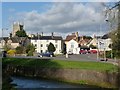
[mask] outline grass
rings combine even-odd
[[[38,59],[30,59],[26,58],[28,59],[23,58],[25,59],[21,58],[4,58],[3,61],[3,65],[6,64],[25,66],[35,67],[48,68],[55,68],[70,69],[83,69],[92,70],[103,71],[116,72],[118,71],[118,67],[114,65],[109,63],[97,62],[93,62],[87,61],[89,62],[85,61],[86,62],[82,61],[75,61],[59,60],[48,60],[44,59],[46,60]]]

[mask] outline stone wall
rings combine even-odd
[[[24,76],[35,77],[46,78],[59,80],[63,81],[72,82],[74,83],[75,82],[85,81],[87,83],[85,84],[96,85],[101,86],[102,84],[103,88],[105,85],[105,88],[107,84],[108,86],[109,87],[113,87],[113,86],[117,87],[118,85],[118,73],[112,72],[112,73],[105,71],[107,72],[94,71],[88,70],[72,69],[58,69],[50,68],[52,69],[48,68],[34,68],[30,67],[16,66],[12,66],[8,65],[2,70],[6,70],[4,71],[11,74],[11,75]]]

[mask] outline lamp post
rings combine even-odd
[[[105,21],[109,23],[110,31],[112,31],[112,24],[111,23],[108,19]],[[113,47],[111,42],[111,60],[113,58],[113,54],[112,47]]]
[[[1,46],[2,51],[4,51],[3,45],[4,47],[3,42],[4,38],[3,37],[4,32],[3,31],[5,30],[9,30],[6,28],[2,28],[2,34]]]
[[[7,28],[3,29],[2,27],[2,35],[1,46],[2,58],[5,57],[6,57],[6,52],[4,52],[4,47],[3,42],[4,44],[3,39],[4,41],[3,34],[4,29],[5,30],[9,30]]]

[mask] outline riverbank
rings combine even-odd
[[[116,88],[117,86],[118,71],[118,67],[114,65],[106,63],[97,62],[93,62],[73,61],[66,61],[54,60],[50,60],[32,59],[8,58],[4,58],[3,60],[3,64],[5,67],[6,72],[7,72],[13,75],[22,76],[33,77],[40,78],[44,78],[51,79],[64,82],[74,83],[79,84],[96,85],[101,87],[110,88]]]

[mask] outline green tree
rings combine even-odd
[[[32,44],[30,44],[26,46],[26,52],[28,56],[33,56],[33,54],[35,51],[35,46]]]
[[[113,43],[112,44],[112,49],[114,52],[116,57],[120,57],[120,2],[119,0],[117,3],[113,4],[113,6],[112,7],[108,7],[108,10],[106,10],[106,15],[108,18],[106,21],[109,23],[111,28],[114,28],[112,27],[116,25],[118,27],[115,32],[112,32],[111,34],[111,38]],[[112,13],[115,12],[115,9],[117,14],[117,18],[115,14],[116,13]],[[119,12],[117,12],[118,11],[119,9]]]
[[[11,49],[11,45],[6,45],[8,44],[4,45],[4,49],[5,51],[9,51]]]
[[[97,49],[97,47],[91,44],[89,47],[93,49]]]
[[[17,47],[16,48],[16,53],[19,54],[25,54],[25,48],[23,46],[19,46]]]
[[[54,52],[56,49],[52,43],[51,42],[48,46],[48,51],[50,52]]]
[[[92,37],[90,36],[83,36],[84,39],[92,39]]]
[[[16,32],[16,36],[21,37],[27,37],[27,35],[25,31],[26,30],[21,30]]]

